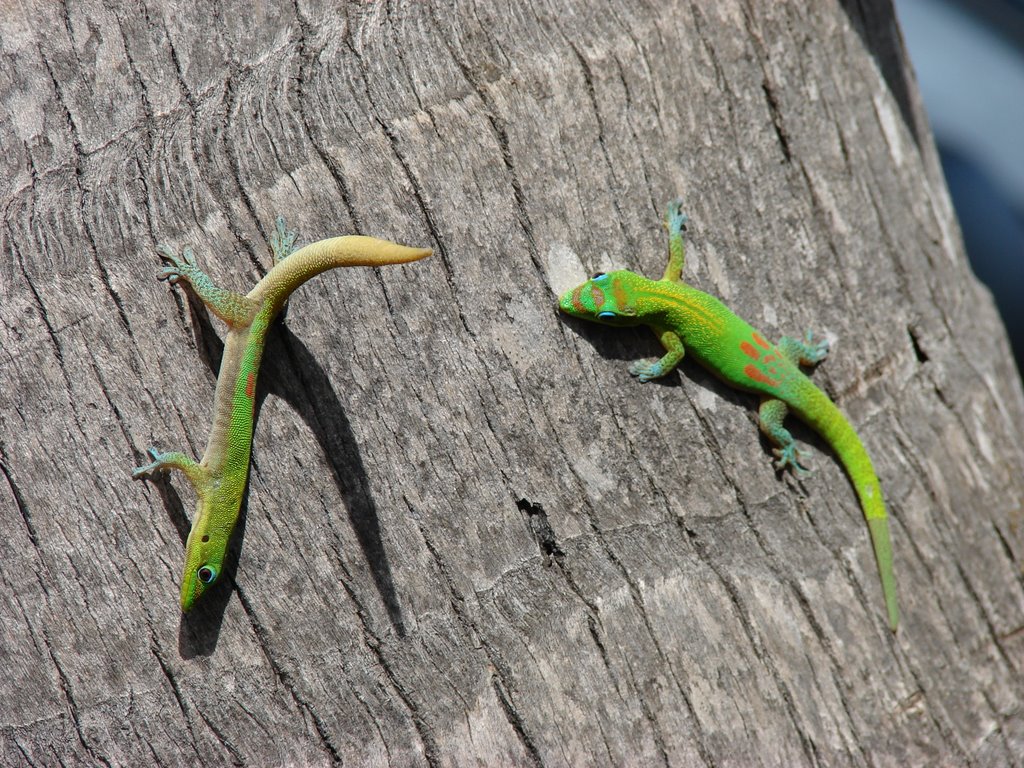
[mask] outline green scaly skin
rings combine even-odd
[[[197,497],[196,511],[185,549],[185,563],[180,595],[181,609],[187,612],[219,577],[230,537],[238,518],[250,462],[256,382],[267,330],[293,291],[310,278],[333,267],[362,266],[374,267],[415,261],[431,255],[431,249],[412,248],[366,236],[337,237],[315,242],[293,252],[295,235],[287,232],[280,217],[271,241],[276,264],[245,297],[216,287],[207,274],[196,267],[191,249],[185,248],[180,256],[162,245],[158,250],[168,264],[157,276],[173,285],[184,280],[212,312],[228,324],[215,398],[214,418],[205,454],[199,463],[182,453],[148,450],[153,461],[132,471],[135,480],[155,471],[176,469],[182,471],[194,487]]]
[[[825,394],[800,370],[799,365],[815,365],[828,354],[828,342],[815,342],[809,332],[803,341],[785,337],[775,346],[715,298],[686,284],[680,279],[684,261],[683,235],[686,219],[677,200],[669,204],[665,222],[669,235],[669,262],[661,280],[651,280],[627,270],[601,273],[560,297],[560,309],[573,316],[615,326],[648,325],[658,336],[667,353],[657,361],[637,361],[628,370],[642,382],[666,375],[678,365],[686,352],[729,385],[760,395],[759,428],[773,444],[777,470],[791,469],[799,478],[807,474],[806,460],[782,422],[790,410],[824,437],[840,459],[855,488],[867,522],[877,562],[890,626],[894,632],[899,622],[887,516],[880,485],[867,452],[852,426]]]

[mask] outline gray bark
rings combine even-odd
[[[263,7],[86,1],[5,5],[0,13],[0,524],[0,763],[7,765],[809,765],[1018,764],[1023,753],[1022,388],[991,300],[971,275],[891,8],[886,2],[551,3],[309,2]],[[557,317],[554,296],[595,270],[621,266],[657,276],[665,262],[662,204],[680,194],[693,221],[685,276],[774,337],[816,328],[836,343],[814,379],[840,404],[872,453],[890,507],[903,625],[889,633],[867,533],[853,491],[827,445],[794,424],[814,454],[816,473],[802,484],[776,476],[755,425],[755,403],[687,361],[666,383],[641,385],[626,374],[626,360],[659,353],[649,330],[611,330]],[[330,271],[300,289],[267,348],[247,505],[228,579],[186,618],[177,609],[177,584],[193,494],[181,476],[145,485],[128,479],[149,445],[201,455],[209,426],[222,326],[155,278],[157,242],[194,246],[201,263],[221,285],[245,292],[270,265],[268,237],[279,213],[308,241],[353,231],[436,248],[430,260],[402,268]]]

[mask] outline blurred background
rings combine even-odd
[[[1019,370],[1024,370],[1024,214],[1024,0],[895,0],[896,9],[941,157],[943,168],[960,222],[968,255],[975,273],[992,291],[1010,336]]]

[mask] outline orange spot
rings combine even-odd
[[[749,342],[743,341],[740,346],[741,350],[749,357],[755,360],[759,358],[760,354],[758,350],[752,345]]]
[[[779,382],[770,378],[759,370],[752,364],[748,364],[744,369],[744,373],[751,379],[753,380],[771,387],[777,386]]]
[[[251,399],[253,398],[255,389],[255,375],[252,371],[248,375],[246,387],[246,395]]]
[[[769,349],[769,344],[755,331],[752,335],[754,341],[760,346],[765,349]]]
[[[774,354],[770,354],[766,356],[765,355],[764,362],[767,363],[771,363],[776,361],[777,359],[775,355]]]
[[[595,309],[599,309],[604,304],[605,300],[604,292],[597,286],[592,284],[591,289],[591,296]]]

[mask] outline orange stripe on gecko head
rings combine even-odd
[[[246,394],[251,400],[254,396],[255,386],[255,376],[254,372],[249,372],[247,379],[246,388]]]
[[[748,342],[744,341],[740,344],[741,350],[749,357],[755,360],[759,358],[760,354],[756,348]]]
[[[617,279],[612,282],[612,290],[614,299],[618,307],[621,308],[627,305],[628,299],[625,289],[621,280]]]
[[[603,292],[596,284],[591,284],[591,298],[594,304],[594,310],[598,309],[605,303],[605,296]]]
[[[749,364],[744,368],[744,372],[750,379],[766,385],[770,387],[774,387],[778,385],[779,381],[770,378],[764,374],[753,365]]]
[[[765,349],[769,349],[769,344],[755,331],[752,335],[754,341],[761,347]]]
[[[585,306],[581,303],[581,294],[584,284],[580,284],[573,292],[571,296],[571,301],[575,310],[582,313],[587,311]]]

